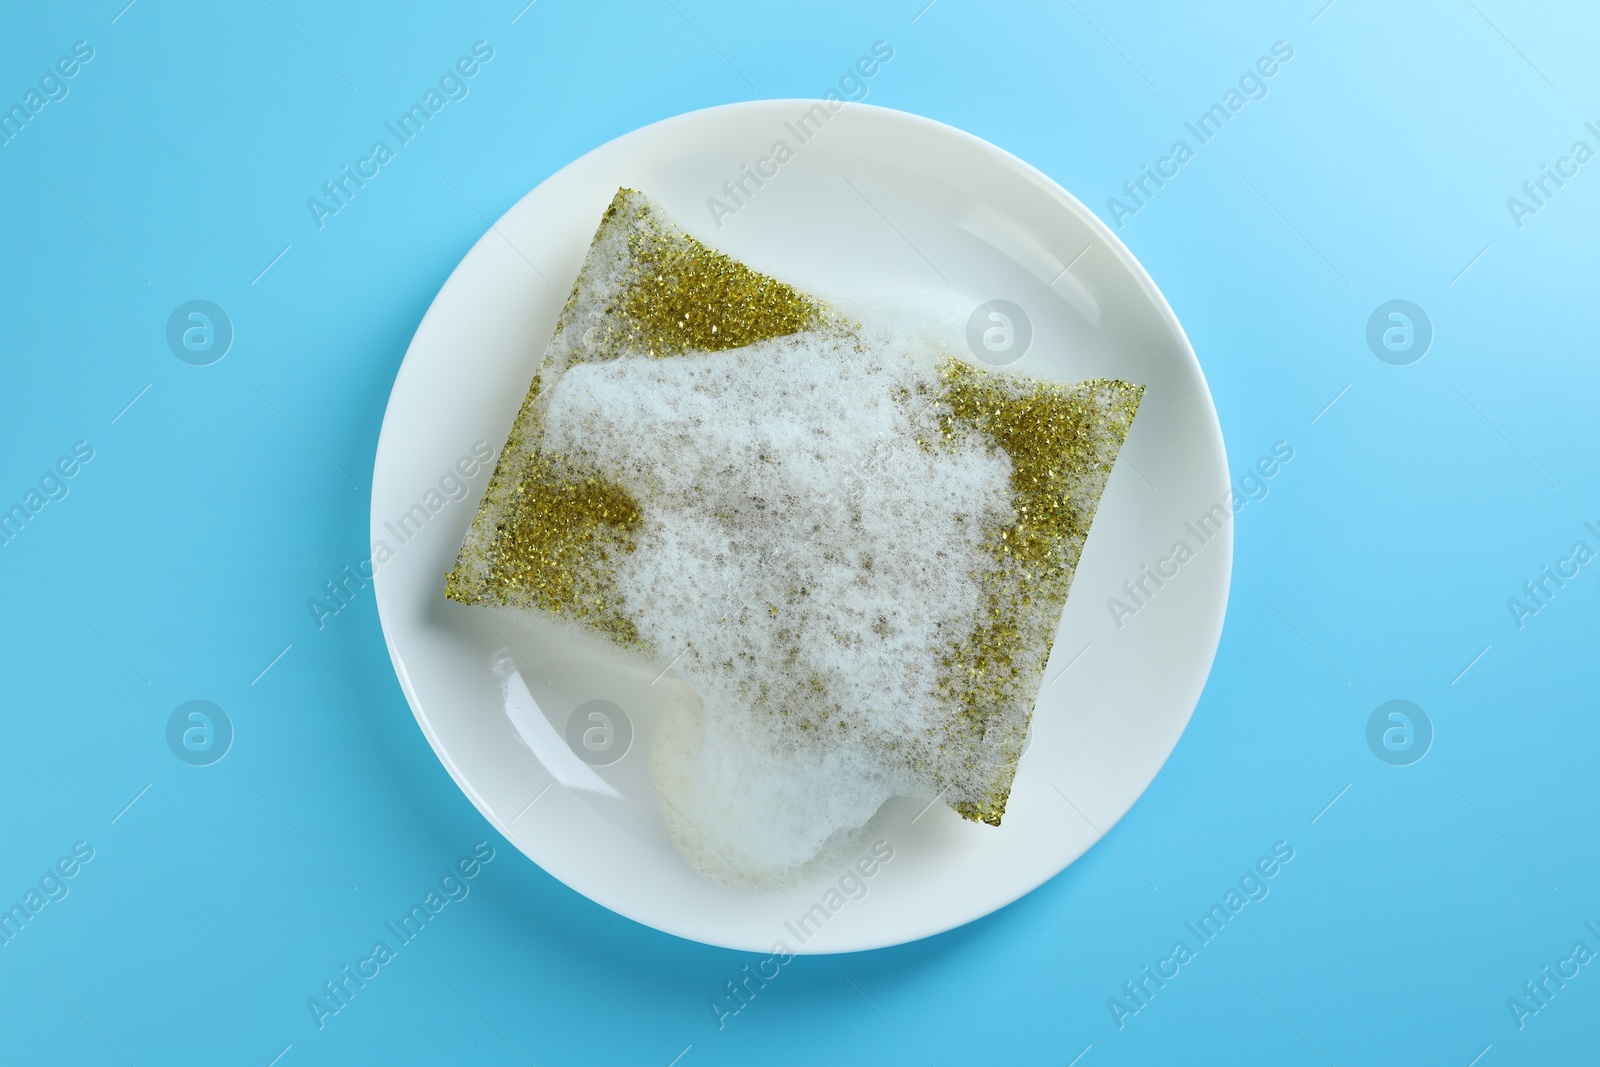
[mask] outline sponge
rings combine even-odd
[[[683,682],[657,734],[651,772],[667,826],[692,866],[722,884],[763,888],[787,885],[820,856],[846,852],[888,797],[938,797],[971,821],[1000,825],[1060,616],[1106,480],[1139,406],[1144,387],[1102,378],[1063,386],[983,369],[950,352],[941,334],[905,310],[830,303],[742,264],[690,237],[643,194],[622,189],[606,212],[445,588],[448,597],[468,604],[518,607],[560,618]]]

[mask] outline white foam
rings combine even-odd
[[[663,668],[669,661],[698,698],[673,707],[662,729],[653,768],[668,823],[692,864],[721,882],[781,884],[832,842],[846,841],[893,794],[935,796],[933,767],[953,711],[936,693],[940,652],[972,627],[980,601],[979,576],[993,561],[982,549],[984,530],[1011,522],[1009,458],[973,436],[942,443],[933,408],[941,356],[913,330],[880,323],[855,335],[801,334],[724,352],[570,366],[548,395],[546,445],[585,457],[635,496],[643,516],[635,550],[621,559],[616,584],[626,610]]]

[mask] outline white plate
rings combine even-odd
[[[1002,907],[1051,878],[1096,842],[1134,803],[1170,754],[1200,696],[1220,636],[1231,567],[1231,521],[1204,546],[1186,525],[1228,499],[1229,481],[1219,424],[1197,360],[1169,306],[1132,255],[1090,211],[1044,175],[987,142],[927,119],[866,105],[845,106],[802,144],[795,131],[811,101],[766,101],[718,107],[672,118],[622,136],[563,168],[514,205],[469,252],[440,291],[412,341],[388,403],[374,470],[372,536],[395,554],[378,568],[376,599],[395,670],[418,723],[454,780],[495,828],[550,874],[597,902],[646,925],[703,942],[752,951],[839,952],[891,945],[945,931]],[[1060,378],[1112,376],[1147,385],[1144,402],[1109,484],[1082,557],[1002,828],[976,825],[920,798],[891,800],[876,832],[894,858],[785,893],[724,890],[693,873],[665,838],[645,772],[662,687],[601,662],[508,613],[476,610],[443,599],[443,582],[488,476],[479,469],[462,500],[442,477],[481,440],[496,451],[506,436],[604,208],[620,185],[646,192],[707,243],[815,292],[865,297],[935,292],[980,302],[1001,297],[1026,309],[1034,338],[1018,369]],[[616,764],[591,769],[562,743],[573,710],[595,698],[624,707],[635,729],[631,749]],[[1118,627],[1106,602],[1183,539],[1196,552]],[[708,201],[760,160],[782,139],[795,153],[730,215],[714,220]],[[527,697],[505,698],[508,671],[521,678]],[[409,512],[405,544],[393,531]]]

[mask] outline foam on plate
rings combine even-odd
[[[447,595],[467,603],[513,605],[558,617],[686,683],[659,728],[651,767],[664,818],[689,863],[724,885],[782,886],[818,856],[845,849],[890,796],[939,797],[968,819],[999,825],[1069,584],[1106,479],[1140,402],[1142,387],[1104,379],[1060,385],[980,369],[950,351],[926,314],[826,302],[732,260],[683,233],[646,197],[623,189],[607,211],[447,585]]]

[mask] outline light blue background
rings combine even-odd
[[[7,7],[0,43],[0,101],[9,106],[80,39],[96,56],[0,155],[0,503],[11,504],[80,439],[96,456],[0,555],[4,737],[0,901],[9,905],[80,839],[96,856],[0,955],[0,1061],[89,1064],[538,1063],[1071,1063],[1450,1064],[1573,1063],[1595,1040],[1600,966],[1587,966],[1519,1031],[1505,1002],[1599,923],[1595,564],[1519,631],[1505,602],[1600,520],[1595,408],[1600,162],[1590,163],[1519,230],[1505,202],[1600,120],[1595,14],[1581,5],[1482,1],[1233,3],[1224,14],[1184,4],[904,2],[755,6],[704,0],[487,2],[317,5],[306,0],[77,0]],[[1296,455],[1239,518],[1234,590],[1216,666],[1189,730],[1151,789],[1102,844],[1038,892],[982,922],[922,943],[860,955],[799,960],[721,1031],[706,1006],[752,957],[684,942],[620,919],[558,884],[489,831],[428,750],[393,678],[369,590],[319,633],[305,602],[365,551],[371,467],[386,395],[414,327],[460,256],[494,217],[568,160],[645,122],[729,100],[819,95],[878,38],[896,49],[868,98],[969,129],[1043,169],[1097,211],[1279,39],[1295,58],[1121,233],[1172,302],[1206,368],[1236,474],[1283,439]],[[496,49],[470,90],[319,233],[304,202],[477,39]],[[319,1032],[305,1003],[478,840],[498,856],[421,937]],[[1119,1031],[1106,1004],[1278,840],[1297,852],[1256,902]],[[222,362],[196,369],[166,349],[167,315],[193,297],[226,307],[238,336]],[[221,763],[192,768],[166,748],[168,714],[196,697],[225,707],[238,735]],[[1365,346],[1367,315],[1393,297],[1425,307],[1437,336],[1421,363],[1391,367]],[[1422,762],[1393,768],[1367,749],[1366,718],[1392,697],[1422,705],[1437,734]]]

